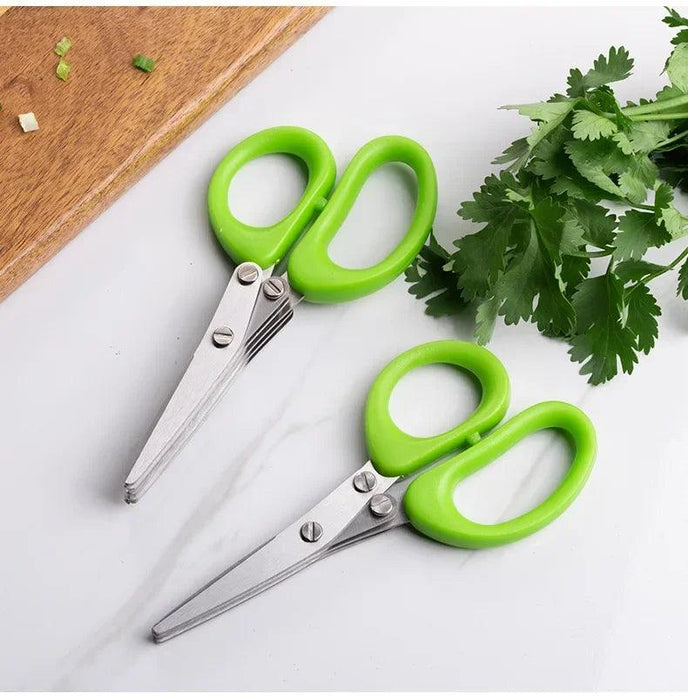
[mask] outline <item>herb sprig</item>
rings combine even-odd
[[[406,273],[412,295],[425,299],[427,313],[434,316],[452,315],[474,307],[478,343],[488,343],[499,315],[507,325],[532,321],[543,335],[564,339],[570,346],[569,354],[593,385],[608,381],[620,370],[631,373],[641,354],[648,354],[657,340],[660,309],[648,284],[661,275],[678,273],[677,295],[688,300],[688,246],[668,264],[660,265],[645,259],[648,251],[688,235],[688,219],[674,205],[674,187],[688,192],[688,20],[668,7],[664,23],[678,30],[665,69],[670,82],[654,98],[620,106],[610,85],[630,77],[634,62],[624,47],[611,48],[585,73],[575,67],[568,75],[566,94],[555,94],[546,102],[506,106],[535,122],[531,133],[510,145],[493,163],[504,166],[500,173],[489,175],[471,200],[461,204],[460,217],[480,225],[480,230],[456,241],[453,251],[445,251],[433,237]],[[591,260],[605,258],[601,271],[591,271]]]

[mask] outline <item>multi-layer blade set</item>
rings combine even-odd
[[[168,403],[124,484],[126,502],[136,503],[177,454],[224,394],[236,376],[255,356],[292,318],[294,307],[303,298],[291,289],[286,274],[272,277],[273,267],[263,270],[256,264],[248,262],[237,266],[216,312],[183,377]]]

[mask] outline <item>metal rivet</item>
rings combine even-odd
[[[256,265],[252,263],[242,263],[237,269],[237,276],[241,284],[245,285],[249,285],[255,282],[259,276],[259,271]]]
[[[312,521],[307,521],[300,527],[300,535],[303,540],[307,542],[315,542],[320,539],[323,533],[323,528],[318,522]]]
[[[212,338],[213,342],[216,347],[226,347],[232,342],[234,335],[233,331],[228,327],[219,327],[213,331]]]
[[[372,490],[376,483],[376,477],[371,471],[364,471],[356,474],[353,479],[353,485],[355,490],[362,493],[366,493]]]
[[[394,510],[394,502],[392,498],[384,494],[376,494],[370,500],[369,505],[371,512],[378,517],[383,517],[389,515]]]
[[[282,296],[285,291],[284,281],[278,277],[270,277],[264,284],[263,289],[265,297],[271,300],[275,300]]]

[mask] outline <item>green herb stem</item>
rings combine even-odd
[[[688,130],[685,130],[668,139],[660,143],[659,143],[656,150],[659,150],[688,136]]]
[[[688,119],[688,113],[682,113],[670,113],[646,114],[635,116],[630,116],[631,121],[635,122],[650,121],[684,120]]]
[[[657,101],[642,105],[631,107],[622,108],[621,112],[625,115],[630,117],[647,114],[653,114],[661,112],[664,110],[681,106],[688,105],[688,96],[684,95],[684,96],[662,101]]]
[[[664,273],[675,269],[688,255],[688,247],[686,247],[676,258],[663,269],[645,276],[636,283],[633,288],[634,289],[642,284],[646,284]]]

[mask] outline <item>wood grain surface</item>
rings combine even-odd
[[[270,7],[209,8],[60,7],[11,7],[0,16],[0,276],[0,300],[13,291],[177,143],[270,62],[324,14],[327,8]],[[74,43],[66,58],[73,68],[66,84],[54,75],[58,59],[53,50],[56,42],[66,34]],[[132,56],[141,53],[159,61],[151,75],[132,68]],[[18,123],[17,114],[34,111],[40,127],[38,132],[23,133]]]

